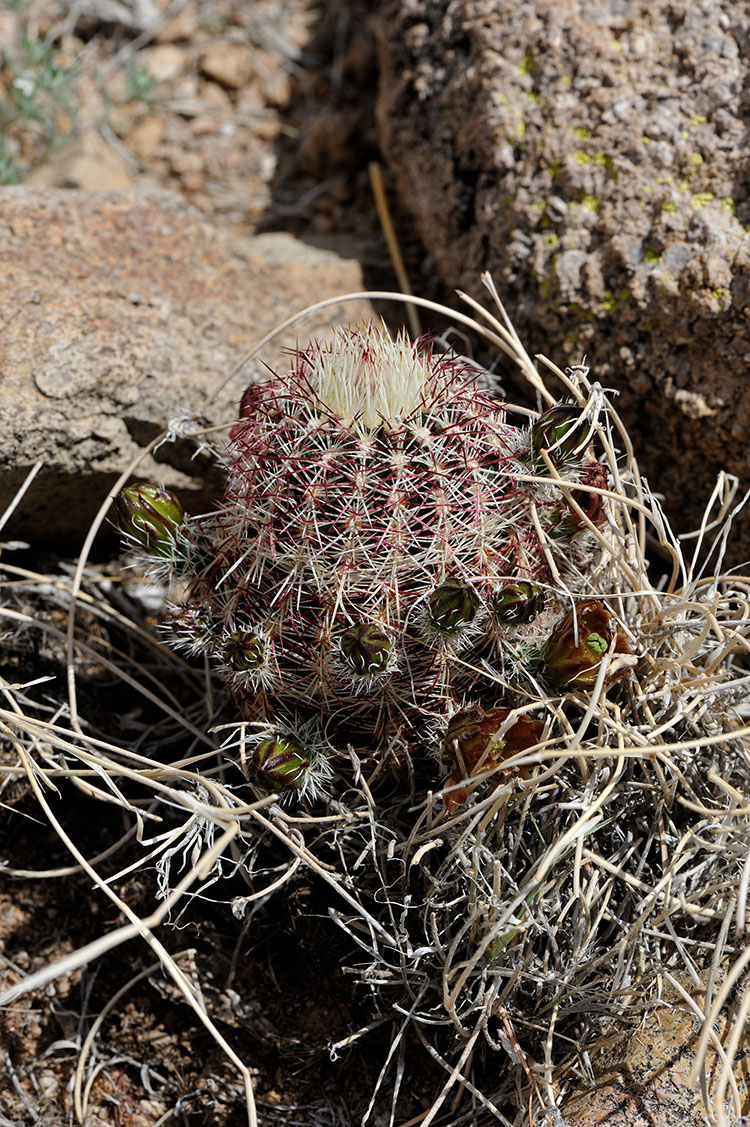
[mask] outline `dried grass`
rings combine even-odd
[[[564,395],[599,409],[596,431],[612,480],[605,527],[589,525],[598,560],[583,592],[605,600],[629,638],[633,657],[608,657],[592,693],[553,696],[530,689],[520,708],[546,721],[540,746],[472,780],[473,800],[447,818],[437,769],[430,784],[418,762],[397,781],[351,753],[351,770],[316,807],[281,808],[272,798],[254,796],[220,750],[223,694],[136,621],[117,579],[88,568],[88,557],[107,508],[93,525],[74,573],[49,575],[2,563],[1,627],[17,650],[33,635],[57,653],[67,669],[67,695],[55,700],[38,682],[2,680],[2,791],[30,787],[39,813],[71,853],[71,867],[32,874],[42,881],[79,870],[90,877],[93,897],[110,901],[125,921],[70,956],[19,980],[0,996],[5,1007],[136,936],[151,948],[156,962],[115,995],[80,1044],[74,1091],[75,1119],[84,1124],[98,1064],[92,1049],[102,1020],[134,984],[157,967],[167,974],[241,1077],[250,1125],[257,1123],[249,1062],[242,1060],[209,1014],[199,983],[167,950],[157,932],[190,896],[221,898],[225,876],[240,873],[248,888],[231,906],[252,930],[253,912],[305,868],[329,886],[337,907],[329,913],[352,947],[348,973],[371,998],[373,1021],[330,1048],[334,1059],[387,1022],[394,1033],[363,1123],[396,1124],[399,1093],[419,1045],[442,1079],[420,1124],[561,1122],[565,1097],[590,1081],[592,1064],[614,1029],[635,1028],[669,985],[705,1017],[698,1064],[717,1037],[713,1022],[731,994],[736,1000],[736,1019],[719,1048],[723,1067],[704,1087],[708,1116],[720,1127],[740,1120],[743,1110],[732,1072],[750,1007],[746,982],[750,827],[750,717],[746,704],[750,577],[721,570],[732,517],[738,506],[736,481],[722,474],[696,536],[677,539],[640,472],[628,437],[604,391],[580,368],[563,372],[542,358],[540,374],[510,327],[471,302],[477,317],[453,313],[454,320],[484,337],[517,363],[543,407]],[[131,827],[117,845],[87,858],[59,820],[49,797],[63,779],[96,801],[116,805]],[[141,699],[164,719],[131,739],[89,723],[79,702],[79,680],[88,667],[120,679],[127,700]],[[146,864],[159,870],[159,898],[150,913],[139,916],[115,890],[120,873],[104,878],[99,871],[134,834]],[[622,663],[624,677],[612,685],[607,661]],[[496,670],[476,669],[479,677],[504,684]],[[138,639],[131,653],[111,639]],[[128,466],[112,495],[136,469]]]

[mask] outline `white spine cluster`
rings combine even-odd
[[[356,425],[361,431],[370,431],[413,415],[423,401],[430,374],[429,361],[417,352],[403,329],[393,340],[383,326],[368,323],[354,334],[349,330],[335,328],[332,342],[311,348],[302,354],[308,373],[310,384],[326,408],[346,425]]]

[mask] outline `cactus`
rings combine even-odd
[[[338,750],[352,745],[362,756],[422,747],[427,732],[439,733],[470,700],[491,707],[498,703],[497,673],[517,684],[544,658],[544,646],[563,613],[549,559],[573,590],[581,584],[587,553],[570,551],[570,541],[589,534],[549,476],[542,449],[568,482],[606,486],[606,472],[584,454],[591,430],[580,409],[563,403],[547,412],[530,428],[509,423],[502,401],[483,389],[478,373],[453,356],[434,353],[428,343],[390,337],[381,326],[337,330],[332,342],[297,351],[290,369],[246,390],[226,452],[227,477],[224,498],[213,514],[186,519],[179,532],[184,547],[178,572],[188,590],[173,616],[174,643],[194,654],[207,652],[228,684],[240,719],[262,728],[245,770],[253,781],[275,791],[312,791]],[[600,497],[580,489],[578,499],[595,526],[604,519]],[[167,554],[149,535],[139,541],[145,549]],[[588,684],[586,673],[567,681],[574,688]],[[551,644],[557,670],[559,645]]]

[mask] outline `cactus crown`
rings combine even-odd
[[[298,354],[298,370],[309,378],[312,391],[331,415],[346,425],[355,427],[361,432],[373,431],[413,415],[422,401],[430,375],[430,362],[415,349],[403,331],[392,341],[379,327],[371,323],[363,326],[355,333],[337,328],[331,343],[315,346]]]

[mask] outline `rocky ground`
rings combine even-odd
[[[206,216],[243,234],[261,229],[295,228],[310,233],[377,235],[367,188],[367,161],[376,154],[372,108],[375,91],[374,46],[365,7],[330,5],[320,8],[301,1],[291,4],[268,0],[246,5],[231,0],[172,2],[62,4],[37,1],[5,6],[0,23],[5,124],[2,171],[4,182],[101,190],[155,184],[177,191]]]
[[[5,552],[5,604],[45,628],[14,626],[1,635],[0,673],[12,687],[42,676],[52,681],[18,692],[30,714],[48,720],[67,708],[64,633],[72,553],[114,477],[153,437],[171,408],[134,378],[143,365],[168,374],[194,406],[274,321],[311,300],[363,285],[397,288],[370,190],[369,162],[379,157],[375,106],[378,69],[372,6],[365,0],[204,0],[16,0],[0,8],[0,184],[0,245],[9,263],[0,297],[0,377],[7,391],[16,373],[34,373],[35,397],[24,399],[19,383],[0,405],[0,515],[22,479],[13,465],[42,462],[38,480],[1,536],[29,541],[33,548]],[[357,955],[328,919],[334,900],[327,887],[302,871],[261,911],[237,920],[229,901],[248,892],[239,874],[190,904],[158,934],[195,984],[220,1032],[250,1068],[263,1127],[344,1127],[361,1122],[390,1045],[390,1025],[375,1026],[344,1049],[333,1046],[372,1024],[376,1008],[366,990],[354,984]],[[8,1006],[0,1031],[0,1127],[85,1121],[85,1127],[155,1127],[163,1123],[221,1127],[248,1122],[239,1074],[154,962],[146,946],[133,942]],[[0,852],[9,872],[0,889],[0,988],[11,985],[123,922],[44,821],[27,787],[11,780],[17,750],[1,742]],[[109,607],[107,621],[79,609],[79,624],[95,650],[78,668],[81,709],[93,732],[136,748],[155,733],[170,750],[181,735],[98,660],[114,647],[125,668],[163,681],[166,674],[149,643],[115,619],[122,611],[154,634],[156,610],[112,556],[112,539],[95,552],[85,591],[87,612],[100,600]],[[60,780],[54,811],[86,857],[104,855],[131,823],[69,780]],[[393,1067],[403,1079],[392,1102],[379,1102],[367,1124],[416,1124],[423,1119],[447,1075],[411,1041]],[[660,1025],[600,1113],[610,1123],[634,1125],[644,1107],[656,1123],[663,1092],[640,1083],[659,1051]],[[437,285],[434,268],[384,171],[398,235],[414,290],[431,296]],[[199,730],[211,726],[211,702],[200,674],[169,666],[170,690]],[[120,896],[140,916],[154,908],[156,870],[140,867],[115,880]],[[206,462],[175,459],[159,454],[162,476],[199,503]],[[34,349],[80,325],[75,350],[47,371],[38,366]],[[485,1123],[467,1088],[435,1124]],[[82,376],[107,348],[113,355],[105,404]],[[130,838],[99,869],[112,877],[142,857],[143,848]],[[702,1115],[679,1074],[685,1125]],[[80,1047],[100,1014],[104,1015],[82,1074]],[[135,289],[133,263],[153,279],[154,298]],[[586,1127],[593,1112],[586,1094],[570,1120]],[[533,77],[521,51],[516,70],[524,90]],[[427,34],[420,24],[404,42],[411,52]],[[682,1046],[698,1027],[692,1019],[675,1034]],[[52,190],[50,195],[30,203],[30,189]],[[609,171],[596,154],[584,166]],[[550,232],[540,227],[540,243],[550,249]],[[89,191],[112,193],[87,202]]]

